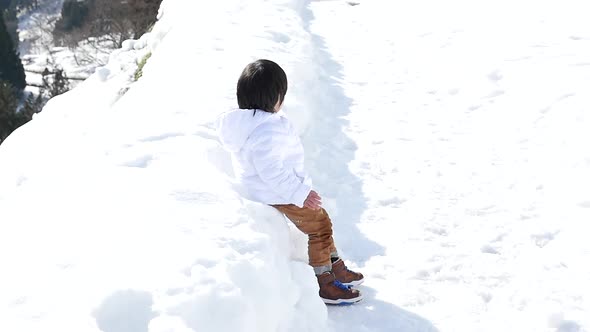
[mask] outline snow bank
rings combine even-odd
[[[301,246],[293,253],[289,228],[279,213],[270,208],[242,200],[231,189],[229,178],[231,168],[227,154],[220,148],[211,125],[216,115],[234,105],[235,82],[244,65],[257,58],[272,58],[284,67],[288,75],[302,84],[290,90],[285,111],[291,114],[301,130],[305,130],[310,115],[300,111],[307,101],[303,97],[316,79],[306,56],[311,41],[300,16],[305,1],[249,1],[247,7],[238,1],[209,2],[205,7],[193,1],[163,1],[159,21],[152,32],[137,41],[126,42],[124,48],[112,54],[108,64],[71,92],[51,100],[44,111],[8,138],[0,149],[0,261],[4,267],[0,279],[0,331],[98,331],[109,332],[220,331],[318,331],[327,329],[327,310],[317,296],[317,286],[311,269],[301,260]],[[139,82],[132,82],[137,63],[149,52],[153,53]]]

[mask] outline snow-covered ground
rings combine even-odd
[[[105,332],[228,331],[590,331],[590,245],[586,233],[590,212],[590,94],[590,34],[582,1],[543,2],[423,1],[404,3],[387,0],[327,1],[286,0],[216,1],[203,6],[191,1],[164,0],[161,19],[152,33],[114,53],[109,64],[71,92],[52,100],[44,111],[6,140],[0,149],[0,331],[101,331]],[[291,82],[284,109],[300,130],[316,187],[333,218],[337,245],[350,266],[365,273],[365,301],[355,306],[326,308],[319,299],[313,273],[305,263],[305,239],[270,208],[240,199],[231,188],[231,166],[212,129],[216,115],[235,105],[235,83],[242,68],[256,58],[272,58],[284,67]],[[137,61],[153,50],[141,80],[131,83]]]

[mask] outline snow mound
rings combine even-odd
[[[243,66],[256,58],[273,58],[280,62],[289,75],[311,83],[314,78],[305,56],[310,37],[302,25],[301,9],[305,1],[249,2],[246,8],[235,1],[209,2],[205,8],[192,1],[164,1],[154,30],[139,40],[126,42],[124,48],[111,54],[110,62],[71,92],[51,100],[43,112],[8,138],[0,149],[0,211],[0,260],[4,266],[0,284],[0,331],[81,331],[124,332],[205,331],[323,331],[328,325],[327,309],[317,296],[317,286],[311,268],[301,261],[301,245],[291,246],[294,239],[284,218],[272,208],[244,201],[231,189],[231,162],[217,140],[212,124],[217,115],[234,105],[234,85]],[[305,104],[303,87],[291,89],[289,106],[295,122],[304,130],[309,115],[292,111]],[[151,56],[139,81],[132,81],[138,62],[151,51]]]

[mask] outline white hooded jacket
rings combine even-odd
[[[300,140],[293,126],[285,116],[283,112],[271,113],[260,110],[253,110],[237,109],[221,114],[218,119],[217,128],[219,137],[225,149],[231,152],[233,166],[240,192],[248,199],[270,205],[279,204],[293,204],[302,207],[312,187],[311,179],[304,170],[304,151]]]

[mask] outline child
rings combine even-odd
[[[363,275],[347,269],[343,261],[339,258],[332,235],[332,223],[327,213],[321,206],[321,198],[312,188],[311,180],[304,170],[304,153],[302,144],[292,125],[281,110],[288,84],[286,74],[280,66],[270,60],[257,60],[244,68],[237,85],[237,99],[240,108],[220,115],[218,131],[221,141],[225,148],[231,152],[236,177],[242,187],[244,196],[248,199],[273,206],[289,218],[298,229],[308,235],[308,247],[309,263],[313,268],[319,284],[319,295],[326,304],[346,304],[358,302],[363,298],[360,292],[352,287],[359,285],[364,281]]]

